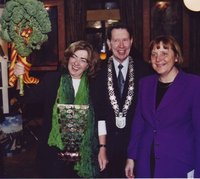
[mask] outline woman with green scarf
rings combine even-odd
[[[96,147],[97,145],[95,137],[96,135],[94,125],[94,115],[92,105],[91,105],[89,80],[93,77],[98,67],[98,57],[90,44],[85,41],[78,41],[71,44],[65,51],[64,58],[58,71],[47,73],[38,85],[36,85],[32,88],[25,89],[25,96],[23,100],[25,102],[42,102],[44,105],[44,119],[37,156],[39,169],[42,174],[41,177],[50,177],[59,178],[63,177],[68,178],[80,178],[78,177],[91,178],[97,176],[98,167],[96,161]],[[17,64],[14,71],[16,76],[24,73],[23,64]]]

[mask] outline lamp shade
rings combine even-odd
[[[187,8],[192,11],[200,11],[200,0],[183,0],[184,3]]]

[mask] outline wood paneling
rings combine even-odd
[[[109,9],[111,10],[105,9],[107,10],[88,10],[87,13],[87,21],[95,21],[110,20],[110,19],[115,20],[120,20],[120,16],[119,9]]]
[[[150,3],[149,1],[143,0],[143,57],[145,61],[148,61],[149,59],[148,51],[149,47],[150,37]]]

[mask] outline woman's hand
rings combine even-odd
[[[100,168],[100,171],[103,171],[105,169],[108,162],[107,158],[106,149],[105,147],[100,147],[98,156],[98,160]]]
[[[25,73],[24,66],[21,62],[17,62],[14,67],[14,73],[16,77],[20,77],[19,76],[24,74]]]
[[[24,72],[25,74],[24,66],[21,62],[17,62],[14,67],[14,75],[18,78],[17,89],[19,89],[19,93],[21,97],[22,96],[24,95],[24,84],[23,80],[24,82],[23,77]]]
[[[125,174],[127,178],[131,179],[135,177],[133,173],[134,165],[134,160],[130,159],[127,159],[125,170]]]

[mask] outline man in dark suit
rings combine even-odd
[[[135,53],[130,57],[133,41],[133,37],[131,29],[125,25],[120,23],[118,23],[108,28],[107,35],[107,44],[112,54],[108,59],[102,62],[101,70],[100,70],[95,79],[93,87],[93,102],[94,102],[96,118],[98,127],[99,143],[99,152],[98,159],[102,177],[111,178],[125,178],[125,170],[124,172],[127,154],[127,147],[130,136],[130,128],[135,109],[138,84],[139,79],[150,72],[150,67],[141,59],[134,57]]]

